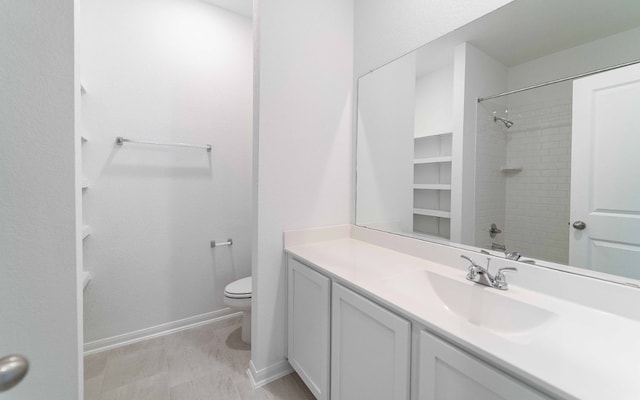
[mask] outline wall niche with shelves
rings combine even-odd
[[[452,122],[453,64],[431,71],[417,71],[416,88],[414,144],[413,209],[413,232],[450,239],[452,164]]]

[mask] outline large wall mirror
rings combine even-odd
[[[542,266],[562,269],[632,285],[640,285],[640,63],[640,8],[639,0],[516,0],[487,15],[365,75],[358,79],[356,224],[362,226],[459,246]]]

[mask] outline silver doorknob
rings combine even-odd
[[[584,230],[586,227],[587,226],[585,222],[581,221],[575,221],[572,225],[575,229],[580,230]]]
[[[20,355],[10,355],[0,359],[0,392],[2,392],[10,389],[17,385],[24,377],[28,371],[28,363],[27,359]]]

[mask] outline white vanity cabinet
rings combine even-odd
[[[491,400],[547,400],[551,399],[535,389],[423,329],[419,323],[413,330],[413,350],[412,345],[412,322],[326,276],[289,256],[288,263],[288,361],[318,400],[468,400],[472,399]]]
[[[354,400],[358,399],[377,400],[408,400],[410,396],[410,362],[411,354],[410,339],[411,331],[410,322],[383,308],[335,282],[332,291],[331,377],[331,400]]]
[[[288,259],[288,361],[318,400],[329,399],[330,323],[330,296],[331,284],[330,279],[324,276],[292,258]]]
[[[420,335],[419,378],[419,400],[462,400],[471,399],[494,400],[551,400],[549,398],[519,381],[488,365],[460,349],[424,331]]]

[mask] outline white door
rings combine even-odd
[[[598,271],[640,279],[640,65],[636,64],[584,78],[573,82],[573,114],[571,195],[570,264]]]

